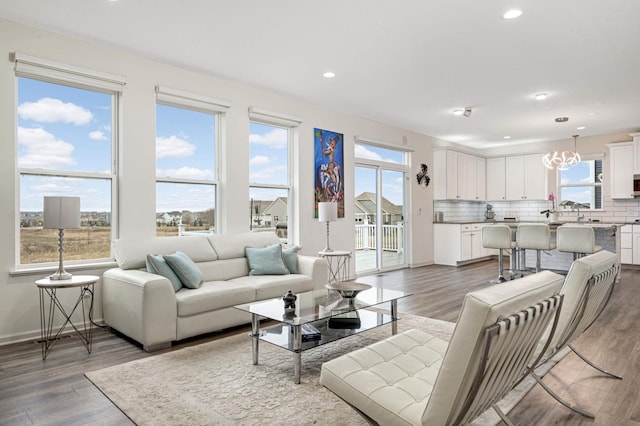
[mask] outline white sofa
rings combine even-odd
[[[298,273],[286,275],[249,275],[248,261],[245,255],[245,247],[261,248],[281,242],[273,232],[152,238],[140,240],[117,240],[113,242],[113,252],[119,267],[110,269],[103,274],[102,287],[104,321],[107,325],[142,344],[145,351],[151,351],[171,346],[171,342],[214,331],[251,322],[250,314],[233,308],[234,305],[281,296],[289,290],[297,293],[322,288],[328,281],[328,265],[324,258],[298,255]],[[204,278],[202,285],[196,289],[183,288],[175,292],[169,279],[146,271],[146,255],[170,254],[176,251],[186,253],[202,271]]]

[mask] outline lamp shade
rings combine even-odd
[[[80,197],[67,197],[45,196],[43,209],[44,217],[44,222],[43,227],[46,229],[75,229],[80,228]]]
[[[338,216],[337,213],[337,203],[333,202],[318,202],[318,220],[321,222],[327,222],[336,221]]]

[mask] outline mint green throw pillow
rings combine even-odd
[[[295,247],[286,248],[282,249],[282,254],[285,264],[287,268],[291,274],[298,274],[298,259],[297,254],[298,256],[299,246],[293,246]]]
[[[193,289],[199,288],[203,281],[203,273],[188,255],[179,251],[177,251],[170,255],[165,255],[164,259],[176,275],[177,275],[184,286]]]
[[[280,244],[276,244],[265,248],[259,248],[245,247],[245,253],[248,260],[250,270],[249,275],[286,275],[290,273],[284,262],[282,254],[282,248]]]
[[[146,263],[147,271],[151,273],[157,274],[167,278],[171,283],[175,293],[182,288],[182,283],[178,276],[172,270],[161,255],[153,255],[149,254],[146,258]]]

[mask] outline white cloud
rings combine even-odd
[[[264,165],[269,163],[272,161],[266,156],[258,155],[250,159],[250,165]]]
[[[212,170],[194,168],[192,167],[183,167],[176,169],[156,169],[156,176],[167,177],[189,179],[194,179],[211,180],[214,178],[214,174]]]
[[[380,161],[382,160],[382,157],[378,154],[365,148],[365,147],[359,144],[356,144],[354,150],[354,154],[356,158],[361,158]]]
[[[25,102],[18,106],[17,110],[20,118],[27,120],[33,120],[38,122],[51,123],[59,122],[70,123],[77,125],[81,125],[88,124],[93,118],[93,114],[88,110],[72,103],[65,103],[58,99],[48,98],[43,98],[35,102]]]
[[[70,143],[61,140],[57,140],[54,135],[42,129],[36,128],[28,128],[18,127],[18,144],[24,146],[24,154],[19,156],[18,161],[19,167],[30,168],[41,168],[58,169],[67,166],[72,166],[76,164],[75,160],[72,157],[74,146]]]
[[[95,140],[107,140],[105,133],[99,130],[97,130],[89,133],[89,135],[90,139]]]
[[[156,158],[176,158],[193,156],[196,146],[183,139],[173,135],[168,138],[162,137],[156,137]]]
[[[286,180],[286,166],[277,166],[275,167],[262,169],[250,174],[250,182],[273,183],[273,178],[279,175],[282,179]]]
[[[250,134],[249,141],[251,144],[255,144],[264,145],[274,149],[283,149],[287,147],[287,130],[280,128],[274,128],[269,132],[263,135],[259,134]]]

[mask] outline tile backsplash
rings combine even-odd
[[[503,201],[483,202],[461,201],[434,201],[434,212],[442,212],[444,222],[450,222],[485,221],[486,204],[491,204],[495,213],[495,220],[501,221],[506,217],[515,217],[521,222],[547,222],[548,218],[540,212],[551,208],[551,201]],[[607,197],[603,200],[603,209],[591,211],[580,210],[580,216],[584,215],[584,221],[595,220],[603,222],[623,222],[630,223],[640,218],[640,200],[614,200]],[[577,211],[558,209],[559,222],[576,221]]]

